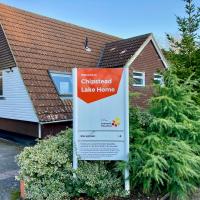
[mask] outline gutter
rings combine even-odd
[[[67,119],[69,120],[62,120],[56,121],[44,122],[40,122],[38,123],[42,125],[47,124],[51,124],[55,123],[68,122],[73,120],[71,119]]]

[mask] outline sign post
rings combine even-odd
[[[76,169],[78,168],[78,164],[77,149],[77,143],[78,127],[78,114],[77,110],[78,112],[77,95],[77,70],[75,67],[73,70],[73,75],[72,73],[73,79],[73,168]]]
[[[73,168],[77,170],[78,164],[78,160],[121,160],[128,161],[129,149],[129,97],[128,68],[82,68],[78,69],[73,69],[73,147]],[[129,172],[127,168],[125,171],[125,189],[129,192],[130,188],[129,183]]]
[[[127,135],[126,142],[126,155],[128,155],[126,158],[127,159],[126,162],[130,161],[129,160],[129,73],[128,67],[125,67],[125,76],[124,74],[125,78],[124,77],[125,81],[125,90],[127,91],[125,95],[125,120],[126,122],[125,127],[125,131]],[[127,167],[125,170],[125,178],[124,176],[125,180],[125,189],[129,194],[130,192],[130,185],[129,174],[129,170]]]

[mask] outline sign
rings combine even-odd
[[[129,122],[128,115],[128,90],[129,92],[128,83],[128,68],[81,68],[73,70],[73,84],[74,88],[73,103],[73,107],[74,111],[73,116],[74,146],[74,159],[85,160],[128,160],[129,147],[128,122]]]

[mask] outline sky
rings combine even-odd
[[[153,32],[161,47],[165,48],[168,46],[165,34],[168,33],[178,37],[178,33],[176,21],[176,16],[184,16],[184,4],[183,0],[0,0],[0,2],[9,5],[29,11],[78,25],[124,38],[132,37],[138,35]],[[197,6],[200,6],[200,1],[194,0]]]

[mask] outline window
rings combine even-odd
[[[70,74],[59,72],[50,72],[50,75],[52,79],[57,91],[60,96],[67,97],[71,97],[72,95],[72,75]]]
[[[3,74],[1,70],[0,73],[0,96],[3,96]]]
[[[154,83],[157,84],[164,85],[164,83],[163,76],[159,74],[155,73],[154,76]]]
[[[134,80],[133,86],[140,86],[144,87],[145,85],[145,73],[143,72],[138,72],[134,71],[133,74],[133,82]]]

